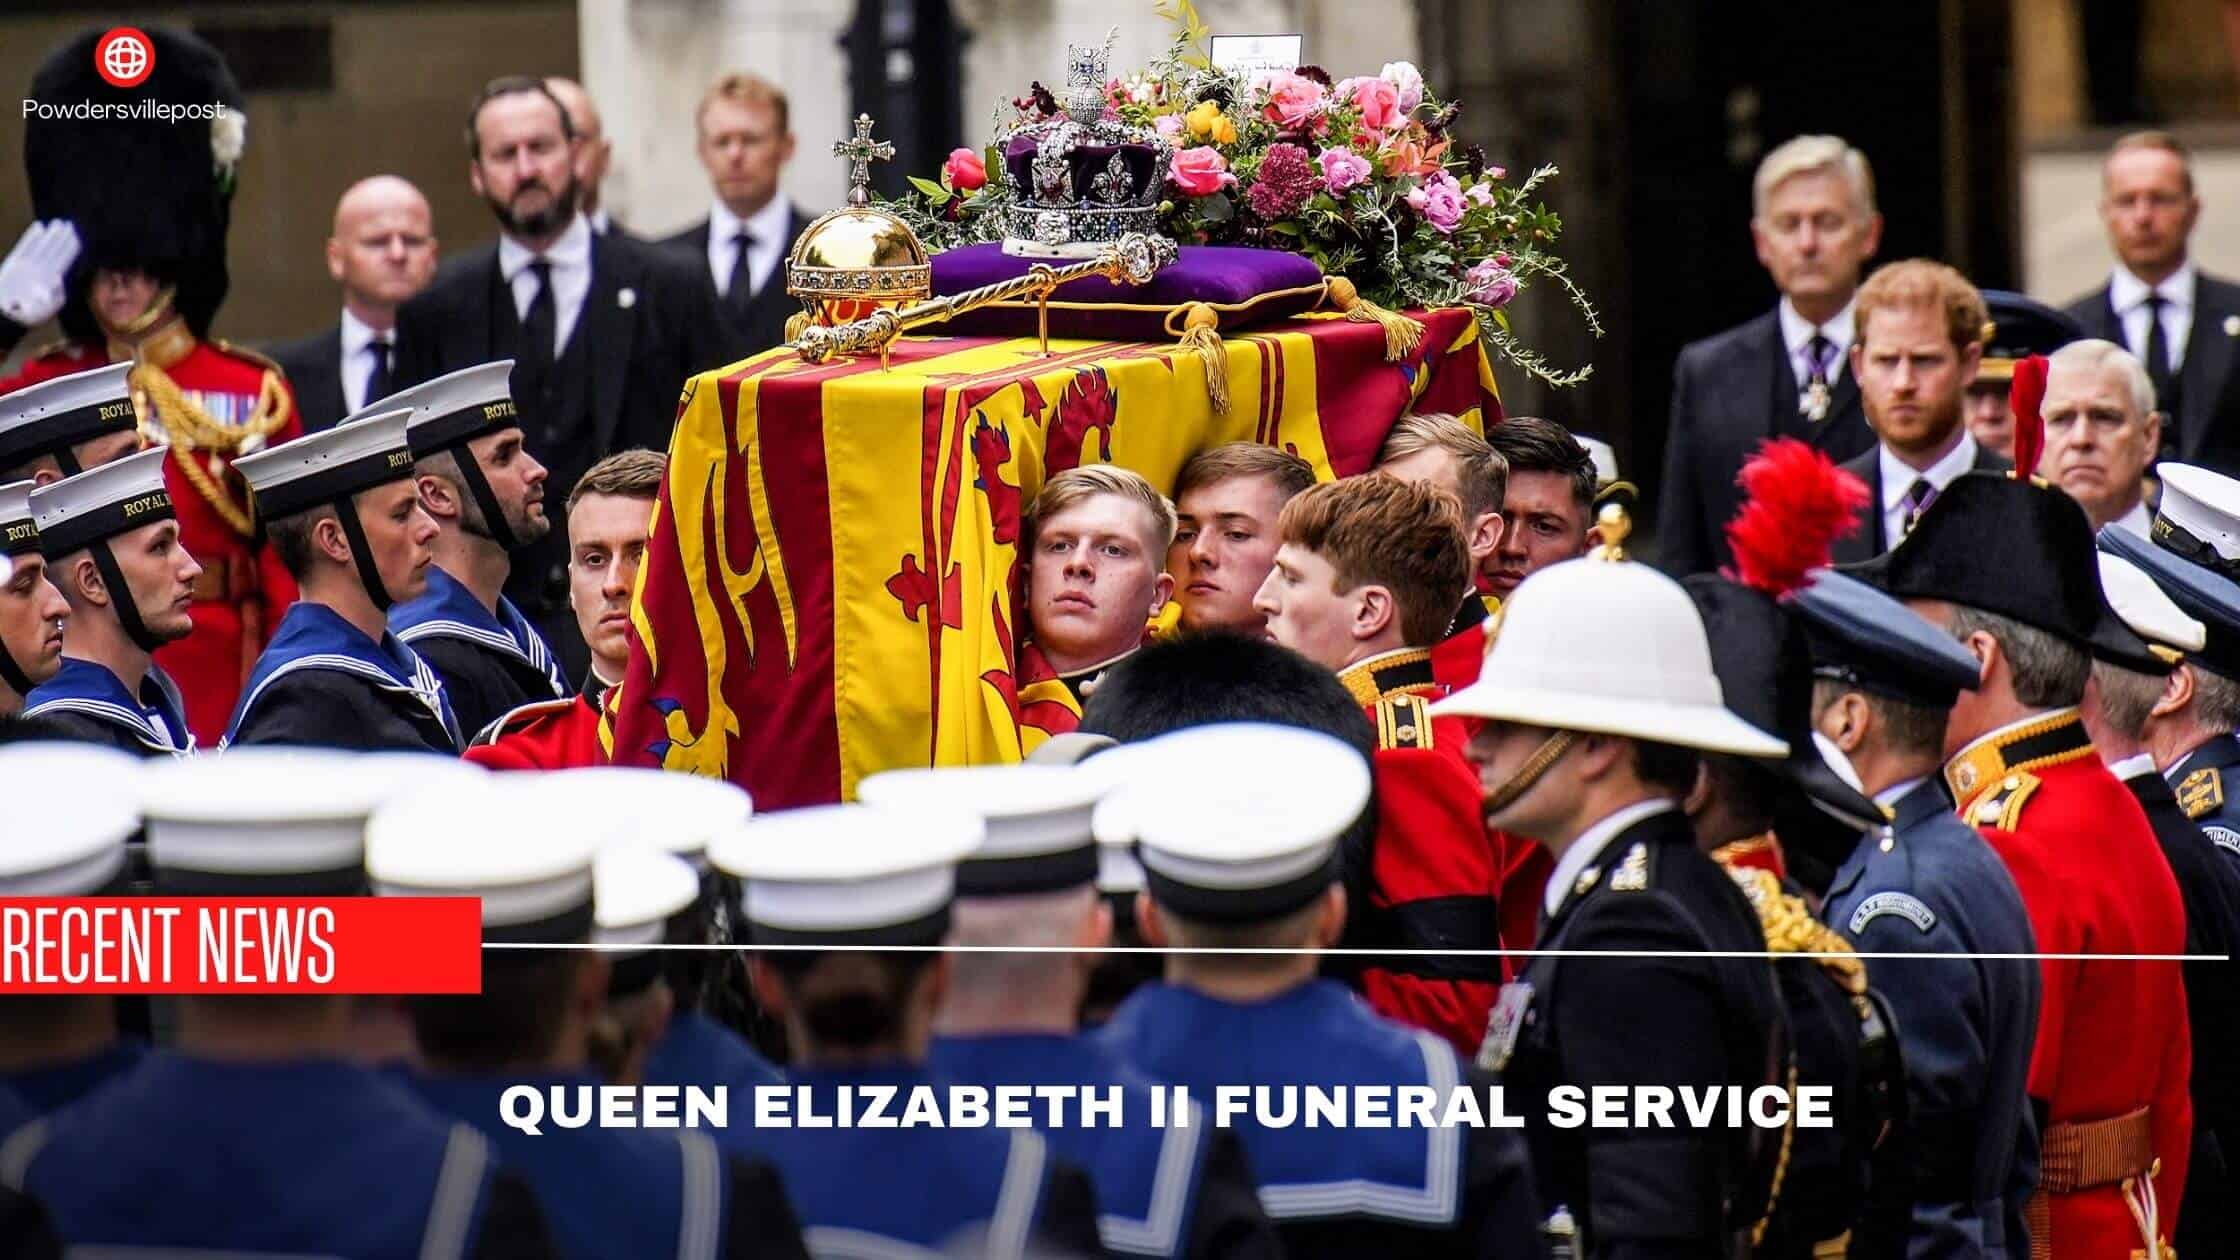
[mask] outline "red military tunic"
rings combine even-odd
[[[585,693],[562,700],[550,700],[522,706],[508,713],[476,735],[464,754],[465,759],[493,770],[556,770],[605,764],[609,760],[599,737],[600,713],[597,700]]]
[[[1430,718],[1426,705],[1446,693],[1432,678],[1429,651],[1409,648],[1360,661],[1338,675],[1376,727],[1378,747],[1373,760],[1379,819],[1367,873],[1368,903],[1349,916],[1347,947],[1462,951],[1449,956],[1419,955],[1380,960],[1362,970],[1359,985],[1371,1007],[1392,1018],[1437,1033],[1474,1056],[1500,985],[1510,976],[1506,958],[1484,953],[1502,945],[1499,865],[1483,824],[1478,777],[1463,755],[1468,733],[1459,718]]]
[[[2095,1260],[2140,1255],[2147,1243],[2127,1198],[2144,1208],[2144,1194],[2126,1191],[2125,1180],[2160,1161],[2152,1185],[2161,1237],[2173,1235],[2185,1181],[2193,1121],[2188,1085],[2192,1052],[2180,964],[2176,962],[2042,958],[2043,994],[2028,1093],[2049,1105],[2049,1125],[2042,1139],[2040,1192],[2028,1209],[2033,1255]],[[1980,829],[2015,877],[2043,954],[2175,955],[2184,953],[2186,921],[2177,883],[2137,801],[2097,758],[2074,709],[2063,709],[1988,734],[1963,749],[1944,769],[1962,818]]]
[[[134,400],[149,441],[175,443],[165,465],[167,487],[177,515],[182,545],[205,570],[195,584],[189,637],[158,649],[154,657],[181,689],[188,723],[200,745],[214,748],[224,735],[243,683],[288,605],[296,599],[296,586],[278,560],[251,532],[246,495],[225,453],[187,450],[203,420],[235,431],[252,424],[270,429],[266,437],[249,439],[241,454],[302,435],[292,395],[280,370],[269,361],[226,344],[193,339],[177,324],[144,341],[142,354],[201,416],[171,417],[173,393],[139,371],[134,374]],[[0,393],[112,363],[107,347],[87,342],[60,343],[30,359],[16,376],[0,383]]]

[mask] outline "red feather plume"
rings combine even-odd
[[[2044,423],[2041,412],[2049,370],[2047,357],[2033,354],[2016,362],[2010,388],[2010,408],[2015,419],[2014,477],[2026,480],[2034,475],[2044,448]]]
[[[1810,571],[1828,565],[1833,542],[1857,529],[1872,494],[1860,479],[1837,466],[1827,455],[1797,438],[1769,439],[1744,465],[1737,479],[1748,500],[1724,531],[1736,561],[1725,573],[1730,580],[1779,598],[1803,586]]]

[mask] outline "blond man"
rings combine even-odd
[[[703,95],[695,113],[696,153],[709,178],[712,195],[709,212],[701,221],[659,244],[703,271],[725,320],[729,358],[741,358],[783,342],[786,317],[799,307],[786,295],[782,264],[793,242],[806,225],[809,217],[780,194],[783,169],[796,151],[786,94],[776,85],[754,74],[732,73],[719,78]]]

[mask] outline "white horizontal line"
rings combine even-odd
[[[1066,946],[806,944],[585,944],[538,942],[485,942],[485,950],[582,950],[631,953],[654,951],[770,952],[1035,953],[1060,954],[1314,955],[1352,957],[1754,958],[1787,959],[2077,961],[2188,962],[2230,962],[2231,954],[1989,953],[1805,951],[1537,950],[1329,949],[1112,946],[1093,948]]]

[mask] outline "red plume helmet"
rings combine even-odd
[[[2048,359],[2042,355],[2032,355],[2016,361],[2010,388],[2010,407],[2015,420],[2014,477],[2026,480],[2034,475],[2044,449],[2044,423],[2041,410],[2049,372]]]
[[[1737,479],[1748,500],[1724,531],[1736,560],[1724,575],[1741,585],[1779,598],[1801,587],[1813,570],[1829,565],[1832,543],[1858,529],[1861,510],[1869,504],[1872,494],[1860,479],[1839,467],[1822,452],[1795,438],[1770,439],[1745,463]]]

